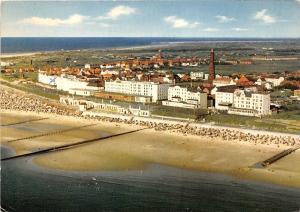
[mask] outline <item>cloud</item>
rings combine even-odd
[[[105,19],[110,19],[115,20],[122,16],[127,16],[136,13],[136,8],[131,7],[127,6],[120,5],[111,9],[106,15],[107,16],[99,16],[96,18],[100,20]]]
[[[216,28],[205,28],[204,31],[207,32],[217,32],[220,30]]]
[[[103,27],[109,27],[112,25],[108,23],[98,22],[98,21],[103,19],[108,20],[115,20],[123,16],[127,16],[135,13],[137,9],[127,6],[120,5],[113,8],[104,16],[100,16],[95,18],[91,18],[90,16],[85,16],[78,14],[74,14],[65,19],[54,18],[32,17],[24,19],[19,21],[19,23],[23,24],[27,24],[43,26],[53,26],[72,25],[79,24],[84,22],[88,19],[90,21],[85,23],[91,25],[97,25]]]
[[[218,19],[218,22],[223,23],[231,22],[232,21],[237,20],[235,18],[231,17],[229,17],[221,15],[218,15],[214,17]]]
[[[264,9],[260,11],[257,11],[254,17],[254,19],[262,21],[267,24],[275,23],[276,21],[275,17],[272,17],[272,16],[265,14],[267,13],[267,9]]]
[[[19,23],[26,24],[38,25],[43,26],[54,26],[69,25],[73,25],[82,23],[85,20],[89,18],[89,16],[84,16],[77,14],[73,14],[66,19],[52,18],[33,17],[32,17],[21,20]]]
[[[200,24],[197,22],[190,22],[184,19],[176,17],[177,16],[167,16],[169,17],[165,17],[164,20],[167,23],[172,24],[170,25],[174,28],[193,28]]]
[[[232,28],[232,30],[238,32],[247,31],[250,29],[244,28],[234,27],[236,28]]]
[[[91,25],[95,25],[106,28],[113,26],[111,24],[100,22],[94,21],[90,21],[85,24]]]
[[[294,0],[299,3],[300,3],[300,0]]]

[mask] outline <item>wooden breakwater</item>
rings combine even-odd
[[[0,125],[2,127],[10,126],[15,125],[27,123],[32,122],[43,120],[48,119],[50,118],[37,118],[39,119],[34,119],[22,121],[13,123],[3,124]]]
[[[294,152],[298,149],[300,148],[300,146],[292,148],[291,148],[283,151],[267,159],[262,162],[261,161],[261,166],[264,167],[266,167],[272,164],[286,156]]]
[[[49,136],[59,134],[70,131],[77,130],[83,128],[93,126],[97,124],[88,124],[90,125],[85,125],[76,127],[68,128],[69,129],[58,130],[49,132],[41,133],[43,134],[34,135],[26,137],[15,139],[7,141],[8,143],[17,141],[26,140],[27,140],[40,137]]]
[[[149,127],[148,127],[146,128],[145,128],[129,131],[122,133],[105,136],[92,139],[86,140],[64,145],[52,147],[37,151],[15,156],[5,158],[1,158],[1,161],[5,161],[19,158],[37,155],[54,152],[61,151],[72,148],[79,147],[79,146],[94,142],[95,142],[106,139],[119,136],[128,134],[140,131],[147,129],[149,129]]]

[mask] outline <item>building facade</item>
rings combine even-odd
[[[228,113],[230,114],[234,114],[252,116],[260,116],[269,115],[271,114],[270,109],[270,94],[254,92],[245,90],[239,90],[239,89],[234,91],[233,96],[233,102],[232,107],[229,108]]]
[[[60,90],[68,92],[71,94],[88,96],[93,94],[94,92],[102,90],[101,89],[101,87],[96,86],[87,80],[81,79],[76,78],[76,76],[70,75],[61,75],[61,76],[56,78],[56,81],[57,89]]]
[[[187,88],[186,87],[174,86],[175,87],[170,87],[168,90],[168,100],[162,102],[163,105],[168,106],[179,107],[196,109],[194,108],[207,108],[207,94],[203,92],[197,91],[191,91]]]
[[[151,114],[149,110],[140,106],[136,107],[131,107],[133,106],[126,107],[119,105],[107,103],[101,102],[103,103],[101,103],[90,101],[83,99],[73,98],[75,97],[60,96],[60,103],[67,105],[70,105],[78,108],[80,110],[79,111],[83,112],[83,115],[96,116],[97,116],[102,112],[111,112],[125,115],[129,115],[140,116],[149,117]]]
[[[276,87],[280,85],[284,80],[284,77],[281,77],[277,78],[265,78],[265,81],[268,82],[272,83],[274,87]]]
[[[217,89],[217,91],[215,91],[215,108],[218,110],[225,110],[227,111],[232,104],[233,102],[233,91],[229,90],[222,89],[222,90]]]
[[[236,82],[232,79],[228,77],[229,78],[222,77],[220,77],[213,80],[213,85],[217,87],[225,86],[230,85],[236,85]]]
[[[204,77],[204,73],[202,72],[190,72],[190,77],[192,80],[203,79]]]
[[[267,90],[271,90],[273,87],[273,83],[265,81],[267,80],[261,78],[257,79],[257,81],[253,84],[258,85],[265,87]]]
[[[106,81],[105,84],[105,92],[121,93],[140,96],[147,96],[152,98],[152,102],[156,102],[159,100],[167,99],[168,97],[168,88],[173,84],[165,83],[159,83],[143,81],[127,81],[116,79],[118,80],[112,81]]]
[[[227,90],[223,87],[216,91],[215,98],[215,109],[220,110],[226,111],[230,114],[244,115],[249,116],[259,116],[270,115],[270,94],[263,92],[259,92],[255,87],[242,89],[231,86],[227,86]]]
[[[57,85],[56,80],[58,76],[54,75],[48,75],[44,72],[39,71],[38,74],[38,82],[48,85],[52,85],[55,86]]]

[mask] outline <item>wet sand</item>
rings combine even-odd
[[[232,175],[241,178],[250,179],[300,188],[300,169],[297,165],[300,160],[300,154],[298,150],[265,169],[248,168],[258,162],[266,159],[288,147],[280,146],[281,147],[257,144],[223,141],[221,139],[189,135],[184,137],[182,134],[157,131],[153,129],[146,130],[107,139],[97,142],[58,152],[36,156],[33,161],[37,164],[44,167],[56,169],[82,171],[112,170],[135,170],[146,169],[149,164],[159,164],[193,170],[216,172]],[[51,116],[47,119],[8,127],[1,127],[1,144],[11,147],[19,154],[27,153],[38,149],[60,145],[103,136],[109,134],[115,134],[139,128],[138,126],[132,126],[121,123],[116,123],[102,122],[69,117],[57,116]],[[28,140],[23,140],[7,143],[8,140],[39,134],[46,131],[51,131],[59,129],[67,129],[71,127],[81,126],[93,123],[98,124],[96,125],[50,136],[40,137]],[[39,118],[39,116],[32,117],[32,113],[28,116],[21,113],[18,115],[7,113],[1,113],[2,122],[8,123],[31,118]]]

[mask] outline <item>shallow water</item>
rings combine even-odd
[[[185,170],[153,164],[143,171],[112,171],[90,172],[67,172],[42,168],[31,163],[32,158],[25,158],[2,162],[1,185],[2,193],[1,198],[2,206],[13,211],[85,211],[119,210],[138,211],[160,210],[183,211],[294,211],[300,209],[300,190],[272,185],[239,180],[228,176]],[[14,154],[11,150],[5,147],[1,147],[2,158]]]

